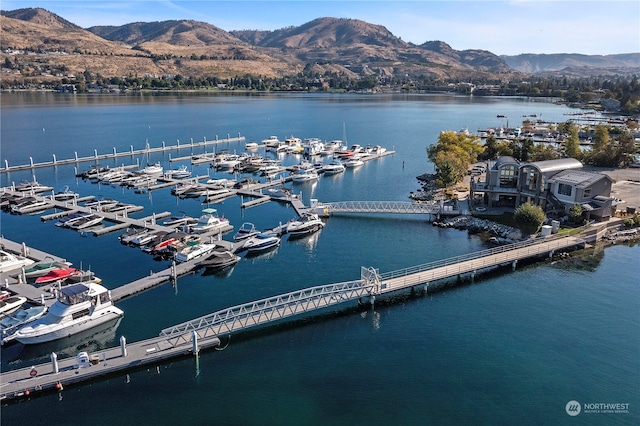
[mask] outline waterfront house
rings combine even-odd
[[[515,208],[524,203],[529,202],[540,206],[548,213],[563,215],[576,203],[582,207],[586,219],[604,219],[610,217],[612,201],[611,194],[612,179],[604,174],[582,170],[582,162],[571,158],[522,163],[512,157],[503,156],[487,162],[484,181],[471,180],[471,200],[477,194],[483,194],[487,207],[510,207]]]

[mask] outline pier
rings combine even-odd
[[[25,170],[63,165],[74,164],[110,159],[116,159],[120,157],[142,155],[146,155],[154,153],[161,153],[183,149],[203,147],[225,143],[231,143],[242,142],[247,139],[239,134],[236,138],[228,136],[224,139],[220,139],[216,136],[212,141],[205,138],[200,142],[194,142],[192,138],[190,144],[180,144],[178,140],[176,145],[166,145],[164,141],[160,147],[151,148],[147,142],[146,148],[135,150],[131,145],[129,151],[125,151],[117,152],[115,146],[111,153],[105,153],[99,154],[95,149],[93,156],[78,157],[77,151],[72,159],[57,159],[54,153],[52,161],[35,163],[31,156],[29,164],[10,166],[5,159],[4,168],[0,168],[0,173],[7,173],[15,171]]]
[[[417,287],[428,289],[431,283],[467,274],[473,278],[477,272],[505,265],[515,269],[519,260],[542,256],[550,256],[557,251],[571,249],[585,244],[585,240],[577,236],[554,235],[538,238],[381,274],[373,267],[362,267],[360,279],[351,281],[308,288],[247,303],[225,309],[161,330],[158,337],[128,344],[121,337],[120,345],[92,355],[90,364],[81,364],[75,357],[57,360],[55,353],[51,355],[51,362],[7,372],[0,374],[0,399],[11,399],[23,397],[44,390],[61,390],[67,385],[156,363],[166,359],[197,353],[202,348],[219,346],[221,338],[256,327],[282,321],[294,316],[311,313],[326,308],[353,301],[374,303],[377,296]],[[144,290],[144,279],[122,287],[129,288],[112,290],[115,299]],[[165,271],[155,278],[169,281],[178,271]],[[185,270],[193,265],[184,264]]]

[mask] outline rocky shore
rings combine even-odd
[[[502,244],[511,243],[529,238],[518,229],[488,220],[463,215],[445,219],[442,221],[434,221],[432,225],[440,227],[466,230],[470,233],[487,233],[493,236],[493,241]]]

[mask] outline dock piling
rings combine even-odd
[[[199,352],[198,341],[198,336],[196,331],[194,329],[192,332],[193,351],[194,355],[196,355],[197,356]]]
[[[59,372],[59,366],[57,358],[57,354],[54,352],[53,351],[50,355],[50,357],[52,365],[52,369],[54,374],[58,374]]]
[[[127,356],[126,339],[124,336],[121,336],[120,341],[121,353],[122,357],[126,357]]]

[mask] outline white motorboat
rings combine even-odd
[[[308,212],[306,212],[299,217],[295,220],[291,221],[287,226],[287,234],[293,237],[306,235],[317,231],[323,228],[324,224],[317,214]]]
[[[46,199],[38,197],[25,197],[25,198],[17,202],[11,206],[11,214],[23,214],[35,212],[39,211],[44,210],[48,207],[48,203]]]
[[[26,345],[47,342],[64,338],[118,319],[125,315],[122,310],[113,305],[109,291],[101,285],[93,283],[82,283],[60,288],[57,300],[49,309],[46,315],[18,329],[14,339]]]
[[[4,272],[13,270],[18,269],[24,266],[30,265],[34,263],[34,261],[30,259],[22,257],[17,256],[9,252],[4,250],[0,250],[0,272]]]
[[[292,181],[297,182],[304,182],[316,180],[320,177],[317,172],[314,168],[307,168],[299,170],[295,173],[291,175]]]
[[[34,306],[27,308],[22,308],[3,318],[0,322],[0,328],[2,336],[0,343],[3,345],[15,338],[15,332],[21,327],[45,315],[47,311],[47,306]]]
[[[233,237],[234,241],[240,241],[245,240],[254,236],[260,233],[260,231],[256,229],[254,223],[244,222]]]
[[[132,227],[118,237],[122,244],[131,244],[134,239],[142,235],[149,233],[150,232],[147,228],[142,228]]]
[[[208,254],[214,250],[217,244],[207,243],[199,243],[201,244],[189,245],[183,249],[175,255],[176,262],[184,262],[189,261]]]
[[[191,177],[191,171],[189,171],[186,165],[182,165],[176,169],[170,170],[164,173],[164,177],[166,178],[173,179],[185,179]]]
[[[66,201],[78,198],[79,194],[75,192],[70,190],[71,189],[67,186],[66,185],[65,189],[54,194],[53,193],[53,198],[58,201]]]
[[[181,214],[172,216],[168,219],[163,222],[162,225],[168,227],[176,228],[185,226],[194,225],[197,223],[197,219],[187,215],[182,211]]]
[[[248,239],[243,245],[243,249],[247,250],[249,253],[253,253],[267,250],[277,246],[280,244],[281,240],[280,238],[274,235],[264,233],[260,233]]]
[[[361,166],[364,165],[364,161],[359,158],[354,156],[344,163],[344,166],[348,168],[356,168]]]
[[[163,171],[163,168],[160,162],[158,162],[154,164],[147,164],[147,166],[143,169],[140,171],[142,172],[149,175],[162,175]]]
[[[323,165],[321,169],[322,173],[326,175],[332,175],[344,172],[346,168],[345,167],[343,163],[339,161],[332,161],[331,163]]]
[[[101,224],[104,219],[102,216],[95,214],[91,214],[71,223],[72,224],[66,223],[66,227],[76,230],[81,230],[89,228]]]
[[[235,154],[230,154],[220,159],[220,160],[215,163],[215,167],[219,169],[228,170],[232,169],[238,165],[241,161],[240,156]]]
[[[10,314],[15,311],[19,309],[27,300],[27,298],[23,296],[11,296],[0,301],[0,318]]]
[[[277,198],[297,198],[298,196],[297,194],[293,194],[289,188],[279,187],[281,188],[270,188],[268,189],[269,195],[270,197]]]
[[[24,181],[20,184],[14,186],[14,191],[33,194],[52,191],[54,189],[49,186],[43,185],[34,180],[35,181]]]
[[[202,233],[214,231],[229,226],[229,220],[223,217],[218,217],[217,210],[212,208],[202,210],[202,215],[198,218],[198,223],[190,228],[191,232],[196,233]]]
[[[260,145],[256,142],[252,141],[245,144],[245,149],[250,150],[256,150],[259,146]]]

